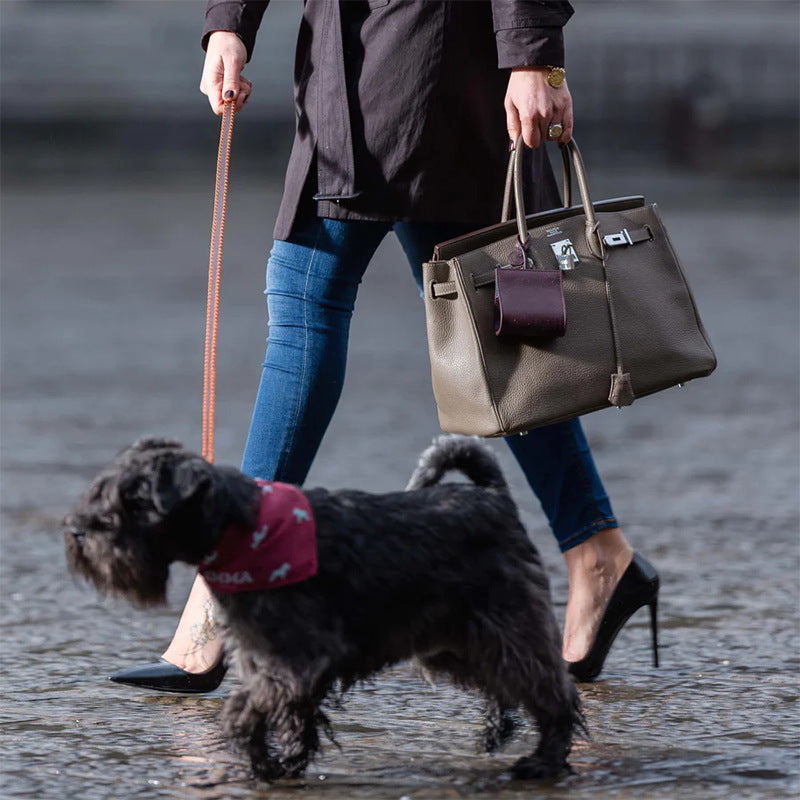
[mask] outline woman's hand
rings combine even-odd
[[[558,88],[551,87],[547,81],[548,69],[541,67],[521,67],[512,69],[504,103],[507,119],[507,129],[511,142],[515,144],[521,133],[527,147],[535,148],[548,139],[548,125],[559,123],[563,126],[563,132],[555,141],[565,143],[571,140],[573,125],[573,115],[572,100],[566,81]]]
[[[248,100],[252,89],[252,83],[240,74],[248,58],[245,46],[236,34],[228,31],[215,31],[209,36],[200,87],[200,91],[207,96],[212,109],[218,116],[222,113],[224,101],[235,98],[235,111],[239,111]]]

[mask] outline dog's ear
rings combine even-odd
[[[160,461],[152,487],[152,501],[155,508],[161,513],[166,524],[163,530],[169,532],[171,558],[189,563],[196,564],[213,549],[224,525],[224,505],[220,496],[221,483],[212,464],[198,456],[177,459],[167,456]]]
[[[211,486],[213,479],[213,473],[209,463],[199,457],[195,457],[178,461],[172,458],[164,459],[159,463],[156,476],[152,489],[152,498],[154,506],[159,512],[166,516],[174,511],[181,505],[203,493]]]

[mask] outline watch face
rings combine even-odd
[[[548,74],[547,80],[550,86],[554,88],[558,88],[564,83],[565,77],[565,71],[561,68],[552,68]]]

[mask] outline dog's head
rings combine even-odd
[[[170,562],[178,560],[196,564],[213,548],[229,515],[230,498],[225,490],[225,473],[173,440],[151,438],[141,440],[124,451],[100,473],[74,509],[64,520],[67,558],[71,570],[92,582],[100,592],[121,595],[137,604],[145,605],[164,601]]]

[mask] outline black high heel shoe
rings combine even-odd
[[[567,662],[568,670],[578,682],[590,682],[600,674],[605,660],[616,637],[629,618],[639,609],[646,605],[650,607],[653,659],[654,666],[658,668],[657,604],[660,581],[658,574],[654,568],[643,556],[635,552],[632,560],[616,587],[605,610],[595,640],[586,656],[578,662]]]
[[[109,676],[109,680],[119,683],[167,692],[186,693],[204,693],[213,691],[220,685],[227,671],[227,666],[222,656],[210,670],[200,673],[189,672],[161,658],[155,662],[119,671]]]

